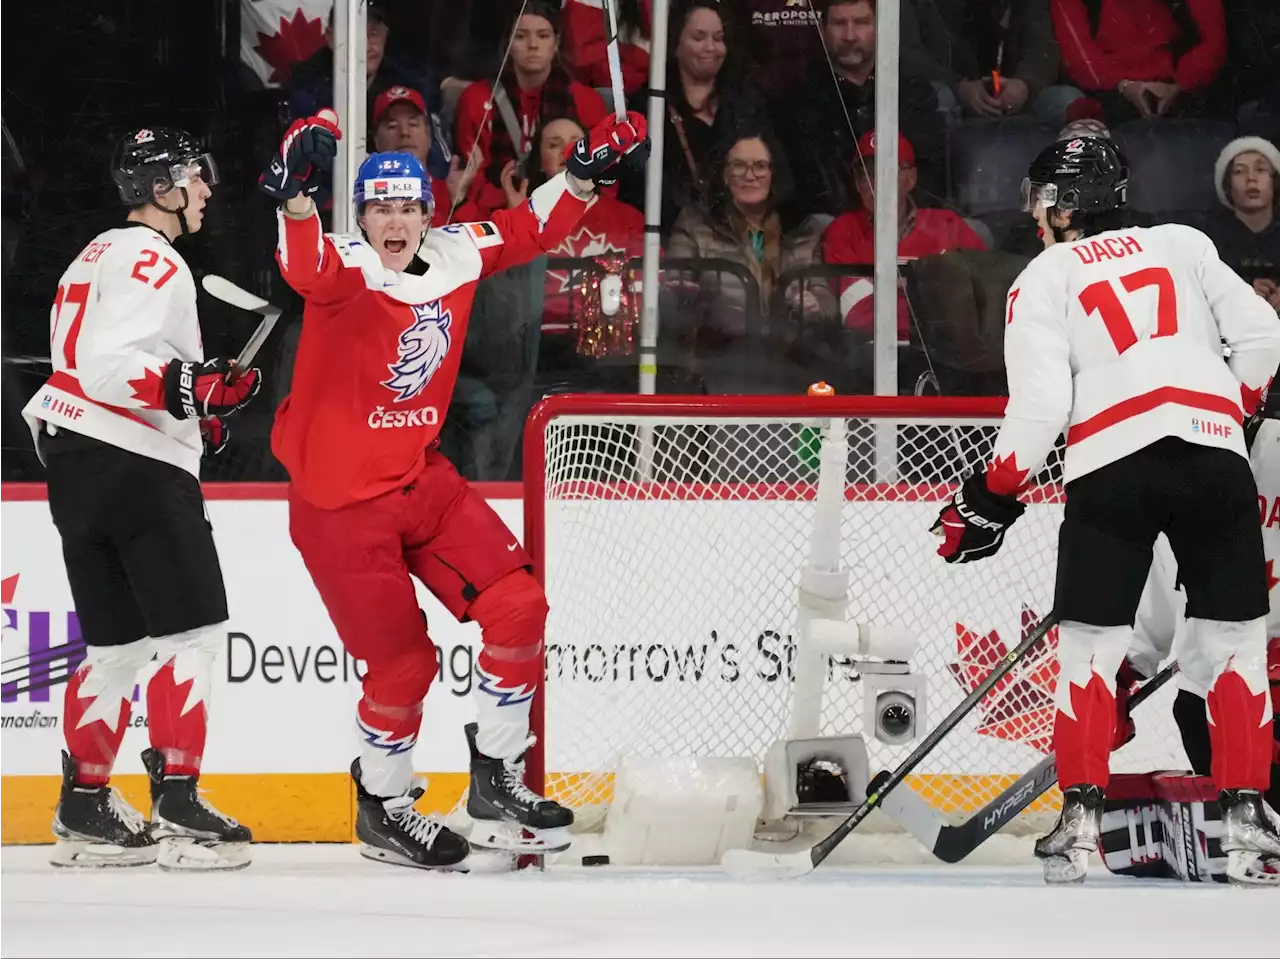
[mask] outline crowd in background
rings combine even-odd
[[[1031,218],[1019,210],[1019,185],[1031,158],[1053,138],[1090,135],[1113,137],[1131,161],[1130,223],[1186,222],[1206,230],[1224,259],[1280,311],[1280,227],[1276,217],[1280,159],[1280,7],[1272,0],[901,0],[898,157],[900,282],[897,309],[900,392],[999,395],[1004,389],[1000,344],[1005,291],[1040,246]],[[672,0],[667,46],[662,167],[659,392],[796,393],[820,378],[847,394],[872,391],[876,6],[873,0]],[[15,413],[36,385],[47,346],[47,308],[58,275],[84,242],[122,211],[102,189],[113,136],[160,113],[205,138],[226,172],[190,259],[196,269],[222,273],[286,306],[286,320],[263,361],[275,401],[288,392],[302,306],[274,272],[272,210],[254,187],[258,168],[289,121],[333,104],[332,14],[274,62],[276,86],[245,68],[232,41],[170,50],[193,39],[174,22],[145,23],[135,2],[115,0],[82,32],[115,36],[118,63],[97,47],[101,75],[149,89],[149,96],[78,118],[71,103],[111,95],[66,82],[76,101],[5,80],[5,479],[41,478]],[[519,203],[563,166],[563,148],[613,109],[600,0],[460,0],[445,5],[369,0],[366,37],[368,149],[407,151],[419,156],[433,179],[434,225],[482,218]],[[637,171],[602,192],[572,235],[550,256],[481,284],[443,443],[466,476],[487,481],[518,477],[520,429],[539,397],[565,391],[635,392],[645,180]],[[622,72],[629,108],[649,111],[650,0],[619,0]],[[241,447],[206,465],[208,479],[282,479],[266,444],[273,402],[235,438]],[[246,320],[201,298],[207,349],[225,336],[232,354],[247,334]],[[123,38],[144,33],[165,52],[138,66]],[[222,37],[239,22],[233,3],[223,3]]]

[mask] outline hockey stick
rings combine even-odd
[[[282,313],[280,308],[240,287],[219,275],[206,273],[201,282],[206,292],[218,299],[244,310],[260,314],[263,318],[235,361],[236,368],[242,370],[249,367]]]
[[[934,807],[922,798],[909,786],[897,791],[880,805],[882,810],[943,862],[956,863],[965,858],[1057,782],[1056,757],[1049,755],[1044,757],[1013,784],[962,823],[950,826]],[[1138,706],[1167,683],[1177,671],[1177,663],[1172,663],[1147,682],[1129,699],[1130,708]]]
[[[616,0],[602,0],[602,4],[605,21],[607,63],[610,76],[614,110],[617,120],[622,121],[626,119],[626,101],[620,59]]]
[[[762,877],[792,878],[808,874],[829,856],[835,849],[911,772],[965,716],[973,710],[987,693],[1040,643],[1058,622],[1056,614],[1051,613],[1028,634],[1019,645],[1005,655],[999,663],[978,686],[929,733],[920,744],[887,778],[868,794],[865,800],[826,837],[809,848],[788,853],[776,854],[746,849],[730,849],[722,857],[721,864],[729,873],[741,878]]]

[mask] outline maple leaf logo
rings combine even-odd
[[[140,378],[128,380],[128,384],[134,391],[133,398],[139,401],[146,409],[165,410],[164,397],[164,382],[161,373],[148,368]]]
[[[1059,670],[1057,655],[1058,631],[1056,626],[1049,631],[1043,644],[1029,656],[1021,668],[1005,675],[988,693],[978,705],[981,718],[978,734],[1011,742],[1023,743],[1046,755],[1052,752],[1053,729],[1056,710],[1054,696]],[[958,621],[955,625],[957,644],[957,661],[948,667],[966,693],[971,693],[989,676],[1010,649],[995,629],[983,636]],[[1039,614],[1024,605],[1021,615],[1021,643],[1040,622]]]
[[[1016,453],[1012,452],[1004,457],[995,457],[988,468],[986,477],[988,489],[993,493],[1000,495],[1011,496],[1018,492],[1026,483],[1029,470],[1025,469],[1019,469],[1016,458]]]
[[[583,226],[579,231],[566,239],[548,255],[581,258],[596,257],[611,253],[625,251],[610,244],[605,233],[595,233]],[[558,283],[558,289],[554,292],[563,293],[570,289],[570,271],[549,271],[549,276]]]
[[[320,18],[308,19],[299,7],[290,20],[280,17],[278,31],[271,36],[257,31],[258,41],[254,49],[273,69],[267,83],[283,83],[287,81],[294,63],[304,61],[325,46],[324,25]]]
[[[6,605],[12,605],[15,596],[20,574],[14,574],[13,576],[7,577],[0,580],[0,604]]]

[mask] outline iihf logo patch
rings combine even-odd
[[[404,402],[420,395],[447,356],[451,341],[452,313],[442,308],[440,301],[412,306],[415,321],[401,333],[398,342],[398,360],[388,366],[392,376],[380,384],[396,393],[396,402]]]

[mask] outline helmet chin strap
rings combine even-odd
[[[153,195],[149,203],[163,212],[176,216],[179,222],[181,236],[189,236],[190,232],[187,225],[184,213],[189,204],[189,196],[185,187],[179,187],[182,197],[182,202],[181,206],[175,209],[165,207],[159,204]]]

